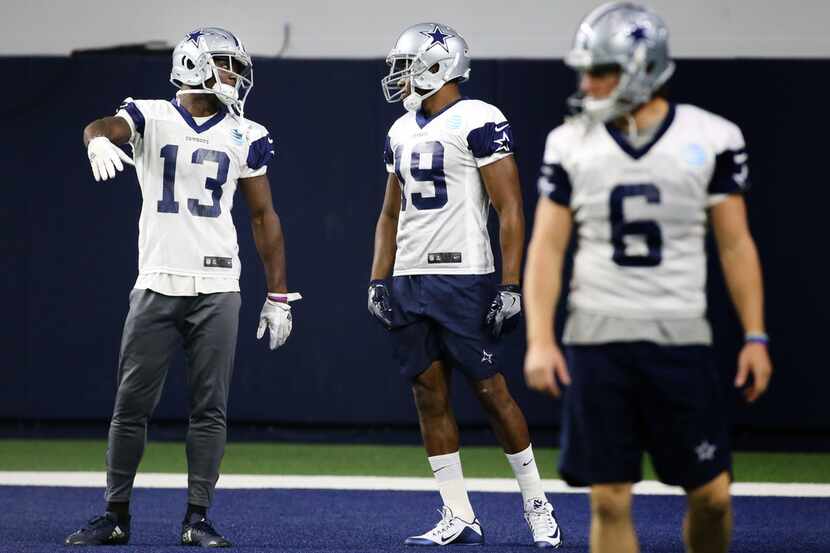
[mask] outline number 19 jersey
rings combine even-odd
[[[578,242],[569,298],[570,311],[631,319],[681,319],[703,317],[706,308],[705,293],[706,266],[704,245],[708,207],[724,199],[726,195],[743,192],[748,186],[747,156],[741,131],[737,126],[723,118],[691,105],[670,105],[668,114],[649,142],[637,149],[612,125],[585,125],[579,122],[566,123],[552,131],[547,140],[539,191],[553,201],[569,207],[573,214]]]
[[[193,277],[212,277],[238,279],[240,274],[237,237],[231,214],[238,179],[263,175],[274,152],[272,141],[265,127],[246,119],[233,118],[225,109],[199,123],[175,100],[133,100],[129,97],[122,105],[117,114],[128,122],[132,131],[130,142],[133,148],[137,174],[143,198],[139,226],[139,275],[160,274]]]
[[[393,276],[428,274],[487,274],[495,270],[487,226],[490,201],[478,170],[513,153],[512,129],[499,108],[481,101],[462,98],[429,118],[421,112],[408,112],[393,124],[388,134],[384,150],[384,159],[388,173],[395,173],[401,188],[401,209],[398,220],[396,257]]]

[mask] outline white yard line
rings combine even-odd
[[[310,489],[432,491],[436,489],[433,478],[404,477],[275,475],[255,475],[225,474],[220,477],[217,487],[227,489]],[[104,487],[106,479],[104,472],[12,471],[0,471],[0,486]],[[741,496],[830,497],[830,484],[745,483],[739,482],[732,485],[732,495]],[[187,488],[186,474],[163,473],[139,473],[134,486],[145,488]],[[501,478],[467,478],[466,482],[468,490],[479,492],[519,492],[516,480]],[[682,489],[666,486],[655,481],[645,481],[635,485],[635,493],[643,495],[681,495]],[[562,480],[543,480],[545,491],[553,493],[585,493],[586,488],[570,488]]]

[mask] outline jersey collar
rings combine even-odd
[[[201,133],[206,131],[216,125],[224,119],[227,111],[224,105],[221,105],[217,113],[209,119],[200,125],[196,122],[191,114],[184,108],[179,103],[178,99],[174,98],[170,102],[188,125],[197,133]]]
[[[671,125],[675,117],[675,104],[670,103],[667,114],[661,123],[658,129],[651,140],[639,148],[635,148],[626,138],[623,132],[617,127],[610,122],[605,124],[605,128],[609,134],[622,150],[635,160],[638,160],[647,154],[666,132]]]
[[[420,128],[424,128],[427,124],[442,114],[461,101],[469,99],[469,98],[462,96],[462,97],[450,103],[446,106],[431,116],[427,117],[421,109],[416,112],[416,122]]]

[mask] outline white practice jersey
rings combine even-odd
[[[133,132],[130,142],[133,148],[137,174],[143,198],[139,227],[139,276],[157,274],[238,279],[240,274],[237,237],[231,214],[238,179],[263,175],[267,170],[267,164],[273,156],[273,144],[267,130],[257,123],[231,116],[223,109],[200,125],[176,100],[133,100],[128,98],[116,114],[127,120]]]
[[[671,105],[669,113],[650,142],[639,148],[632,147],[619,130],[609,124],[588,126],[579,122],[568,122],[552,131],[548,136],[539,188],[541,193],[572,210],[578,242],[569,299],[571,311],[637,319],[685,319],[703,317],[706,309],[705,286],[706,278],[705,239],[708,207],[734,193],[741,193],[749,184],[746,152],[742,134],[736,125],[718,116],[691,105]]]
[[[402,195],[397,234],[397,248],[393,275],[436,274],[487,274],[495,270],[487,226],[490,201],[479,172],[479,168],[513,154],[512,129],[499,109],[482,101],[461,99],[429,118],[420,113],[407,112],[393,124],[386,139],[384,159],[388,172],[396,174],[401,187]]]

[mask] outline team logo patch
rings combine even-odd
[[[446,126],[450,129],[457,129],[461,128],[462,124],[462,120],[461,116],[457,114],[454,114],[448,117]]]
[[[236,129],[232,129],[231,134],[231,136],[233,140],[236,144],[242,145],[244,142],[244,136],[240,130]]]
[[[706,152],[702,146],[698,144],[693,143],[687,145],[684,150],[683,155],[686,162],[693,167],[700,167],[704,166],[707,160],[707,156]]]

